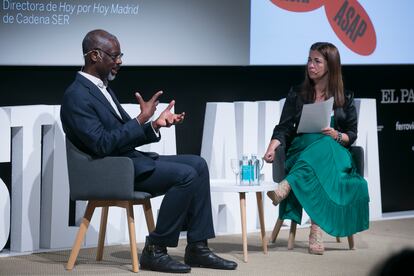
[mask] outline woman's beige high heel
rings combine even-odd
[[[324,252],[324,246],[322,238],[322,231],[318,225],[312,222],[311,225],[309,237],[309,253],[311,254],[322,255]]]
[[[291,189],[290,185],[289,184],[286,180],[281,181],[275,191],[271,191],[267,192],[267,196],[271,199],[274,206],[277,206],[281,201],[287,197]]]

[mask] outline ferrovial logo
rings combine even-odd
[[[294,12],[306,12],[314,10],[323,6],[330,25],[340,40],[352,51],[360,55],[367,56],[373,53],[376,48],[376,32],[369,16],[359,2],[355,0],[298,0],[294,1],[282,0],[271,0],[272,3],[283,9]]]
[[[396,130],[399,131],[413,131],[414,129],[414,122],[408,123],[401,123],[398,121],[397,120],[395,127]]]
[[[409,88],[403,88],[399,89],[381,89],[381,104],[398,104],[402,103],[406,104],[407,103],[414,103],[414,90],[413,88],[407,89]]]

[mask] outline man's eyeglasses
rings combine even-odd
[[[104,53],[110,57],[114,62],[119,59],[123,59],[122,58],[124,54],[123,53],[115,54],[108,53],[108,52],[102,49],[98,48],[95,48],[91,50],[84,54],[84,56],[86,56],[92,52],[95,51],[100,51]]]

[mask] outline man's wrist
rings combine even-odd
[[[155,122],[157,121],[152,121],[151,124],[154,130],[154,131],[158,132],[160,128],[160,126]]]
[[[140,124],[144,124],[153,116],[151,115],[150,115],[145,112],[146,113],[141,112],[137,117],[137,121],[138,120]]]
[[[145,123],[145,121],[142,115],[143,114],[139,114],[136,118],[136,120],[137,120],[140,125],[141,123],[141,125]]]

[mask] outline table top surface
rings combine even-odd
[[[234,180],[224,179],[211,179],[210,182],[210,188],[211,192],[261,192],[266,191],[275,190],[277,186],[277,183],[266,181],[261,182],[259,185],[236,185]]]

